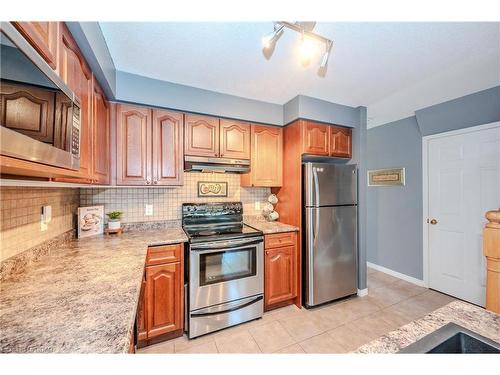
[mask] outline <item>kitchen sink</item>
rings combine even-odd
[[[429,334],[412,344],[400,350],[398,353],[428,353],[432,354],[437,353],[448,354],[470,354],[493,353],[500,353],[500,344],[494,341],[458,325],[453,323],[449,323],[444,326]]]

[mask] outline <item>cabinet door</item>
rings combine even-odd
[[[304,120],[302,130],[303,144],[303,148],[302,153],[307,154],[329,156],[329,126],[327,125],[305,121]]]
[[[46,61],[53,69],[57,69],[58,30],[59,26],[59,22],[13,22],[13,24],[26,39]]]
[[[93,140],[92,144],[93,158],[92,177],[94,181],[100,184],[110,184],[110,107],[102,91],[94,77],[93,82],[93,114],[92,118],[93,128]]]
[[[148,339],[167,333],[182,329],[182,287],[181,262],[146,267],[146,277],[147,281],[146,292],[147,326],[147,331]]]
[[[80,174],[82,178],[92,179],[92,120],[91,116],[92,92],[92,75],[76,43],[66,27],[62,25],[61,30],[59,73],[62,79],[79,98],[81,107],[80,112]]]
[[[137,341],[142,341],[147,339],[147,320],[146,297],[146,289],[147,283],[144,277],[141,287],[141,291],[136,321],[138,334]]]
[[[282,186],[283,170],[283,132],[281,128],[266,126],[252,125],[251,130],[251,171],[247,174],[241,175],[241,186],[270,187],[278,187]]]
[[[226,120],[220,119],[220,157],[240,159],[250,159],[250,124],[237,121]]]
[[[219,157],[219,119],[205,116],[200,116],[185,114],[185,144],[184,151],[185,155],[196,156],[215,157]]]
[[[296,297],[296,283],[295,260],[295,246],[288,246],[271,249],[265,249],[265,289],[264,293],[265,297],[265,307],[292,299]]]
[[[161,110],[153,110],[153,120],[152,124],[153,130],[153,136],[152,140],[153,144],[153,184],[158,185],[183,185],[183,179],[183,114],[178,112],[173,112]]]
[[[152,181],[152,153],[151,149],[152,145],[151,134],[151,110],[142,107],[118,104],[116,108],[116,165],[117,185],[150,185]]]
[[[32,86],[26,85],[9,84],[2,82],[0,89],[0,117],[2,126],[24,134],[39,141],[51,144],[54,142],[54,119],[55,93]]]
[[[330,129],[330,152],[331,156],[335,156],[339,157],[350,158],[352,157],[352,129],[348,128],[338,127],[331,126]]]

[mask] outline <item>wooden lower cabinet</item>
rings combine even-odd
[[[297,293],[297,269],[296,265],[297,251],[296,232],[265,235],[265,268],[264,273],[265,277],[264,288],[265,311],[274,308],[293,303]]]
[[[147,322],[147,334],[149,339],[156,336],[175,331],[182,328],[181,295],[182,286],[181,267],[180,262],[173,263],[154,266],[148,266],[146,272],[146,300]]]
[[[184,306],[184,279],[183,248],[182,244],[163,246],[149,247],[144,280],[136,318],[138,346],[139,347],[181,336],[183,332]],[[163,253],[175,254],[176,256],[165,257],[165,263],[158,264],[158,257],[156,253],[158,249]],[[167,261],[171,259],[176,261]]]

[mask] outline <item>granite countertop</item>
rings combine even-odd
[[[160,230],[130,231],[118,236],[107,236],[103,235],[70,241],[51,250],[49,254],[38,262],[31,265],[22,272],[13,274],[1,282],[0,305],[0,352],[35,353],[127,353],[133,330],[148,246],[186,242],[187,238],[183,230],[179,227]]]
[[[253,228],[261,231],[265,234],[281,233],[286,232],[292,232],[300,230],[296,227],[291,225],[278,222],[270,222],[263,220],[248,220],[243,223]]]
[[[418,320],[414,321],[371,342],[362,346],[355,351],[358,353],[395,353],[448,323],[452,322],[493,340],[500,343],[500,315],[494,313],[474,305],[461,301],[454,301]]]

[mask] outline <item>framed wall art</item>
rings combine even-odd
[[[206,182],[198,181],[198,197],[228,197],[228,182]]]
[[[368,170],[368,186],[405,186],[405,168],[393,168],[392,169],[388,169]]]

